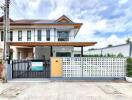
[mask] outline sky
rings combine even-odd
[[[10,17],[13,19],[56,19],[63,15],[65,15],[75,22],[79,22],[84,24],[83,25],[79,31],[74,41],[86,42],[97,42],[97,44],[93,47],[89,47],[92,48],[99,48],[108,46],[109,44],[116,45],[120,44],[124,44],[127,38],[131,38],[132,41],[132,0],[11,0],[10,9]],[[4,0],[0,0],[0,4],[1,6]]]

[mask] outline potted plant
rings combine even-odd
[[[0,59],[0,78],[2,78],[2,76],[3,66],[2,59]]]
[[[127,60],[126,69],[127,72],[126,81],[131,82],[132,82],[132,58],[128,58]]]

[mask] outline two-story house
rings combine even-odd
[[[73,41],[77,34],[79,30],[82,25],[82,23],[76,23],[74,22],[64,15],[62,16],[56,20],[25,20],[27,19],[21,20],[16,20],[10,19],[10,32],[8,35],[8,42],[10,46],[10,58],[15,59],[44,59],[49,60],[51,56],[52,57],[73,57],[74,55],[74,47],[80,47],[82,48],[81,55],[83,55],[83,46],[91,46],[97,43],[93,42],[75,42]],[[0,20],[0,40],[1,44],[3,44],[4,38],[3,39],[4,34],[2,29],[3,27],[3,17],[1,17]]]

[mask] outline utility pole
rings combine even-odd
[[[4,63],[3,74],[3,83],[6,83],[7,81],[7,71],[9,56],[9,47],[8,43],[7,43],[9,38],[8,37],[9,34],[8,33],[10,32],[9,25],[9,6],[10,0],[5,0],[4,11],[3,24],[4,39],[4,49],[3,58],[4,62],[2,63]]]

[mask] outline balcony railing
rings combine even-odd
[[[58,41],[69,41],[69,38],[58,38]]]

